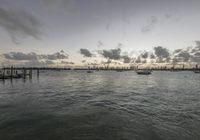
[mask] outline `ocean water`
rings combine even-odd
[[[146,76],[137,75],[134,71],[121,72],[109,71],[99,71],[92,73],[87,73],[84,71],[53,71],[41,73],[38,79],[35,75],[32,80],[27,79],[25,80],[21,79],[0,81],[0,140],[200,140],[200,74],[195,74],[191,72],[154,72],[152,75]]]

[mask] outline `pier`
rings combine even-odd
[[[13,80],[11,79],[18,79],[22,78],[24,79],[29,78],[31,79],[33,75],[33,71],[36,71],[37,73],[37,77],[39,77],[40,71],[40,69],[38,68],[28,68],[22,67],[24,68],[19,68],[9,67],[11,68],[6,67],[5,68],[1,68],[0,71],[0,79],[2,80],[9,79]]]
[[[30,78],[30,80],[33,76],[33,74],[38,77],[40,76],[40,72],[45,70],[46,71],[55,71],[68,70],[72,70],[69,68],[53,68],[39,67],[41,68],[37,67],[3,67],[5,68],[0,68],[0,79],[2,80],[9,79],[13,80],[11,79],[17,79],[24,78],[22,79]]]

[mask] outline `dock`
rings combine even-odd
[[[31,79],[33,75],[33,71],[36,71],[37,75],[37,77],[39,77],[40,71],[40,69],[39,68],[35,69],[37,68],[19,68],[9,67],[11,68],[5,67],[7,68],[1,68],[0,71],[0,79],[2,80],[9,79],[13,80],[11,79],[18,79],[22,78],[24,79],[29,78]]]

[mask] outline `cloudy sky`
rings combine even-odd
[[[80,49],[82,48],[90,50],[91,55],[99,50],[107,49],[111,49],[119,47],[125,52],[130,53],[134,51],[152,50],[156,46],[163,46],[171,50],[182,48],[194,45],[196,41],[200,39],[199,34],[200,36],[200,1],[198,0],[0,0],[0,40],[1,44],[0,49],[0,53],[3,54],[13,52],[29,53],[33,52],[38,54],[53,55],[61,51],[61,54],[66,53],[70,61],[79,62],[83,61],[83,57],[80,53]]]

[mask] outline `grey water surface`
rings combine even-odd
[[[97,71],[93,73],[86,73],[86,71],[48,71],[40,74],[39,80],[35,75],[32,80],[15,79],[11,82],[10,80],[0,81],[0,140],[200,140],[200,74],[196,74],[192,72],[155,72],[151,75],[147,76],[138,75],[133,71],[122,72],[108,71]]]

